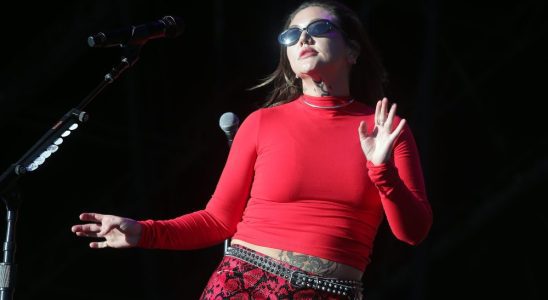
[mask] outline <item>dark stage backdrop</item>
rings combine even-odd
[[[203,208],[214,189],[228,151],[227,140],[218,126],[219,117],[228,110],[243,118],[260,105],[268,90],[246,91],[275,68],[279,51],[275,40],[287,13],[297,5],[292,1],[204,1],[77,1],[66,3],[13,1],[1,11],[0,110],[0,170],[4,170],[22,156],[50,126],[85,97],[120,60],[120,48],[92,49],[85,42],[91,33],[158,20],[165,15],[181,16],[186,23],[184,32],[179,38],[152,40],[143,47],[139,61],[86,107],[91,119],[77,130],[40,169],[22,178],[19,187],[22,197],[16,228],[16,299],[196,299],[221,257],[222,245],[191,251],[88,249],[89,240],[75,237],[70,231],[80,212],[87,211],[116,214],[137,219],[168,219]],[[407,119],[416,136],[423,162],[429,198],[434,210],[434,224],[429,238],[416,248],[397,242],[383,223],[364,281],[368,300],[421,299],[548,299],[546,285],[548,214],[545,208],[548,166],[545,117],[542,104],[546,101],[548,14],[546,1],[433,1],[377,0],[346,2],[361,15],[381,55],[390,75],[389,97],[400,104],[399,114]]]

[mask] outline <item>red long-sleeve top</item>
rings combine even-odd
[[[432,213],[426,195],[418,152],[412,133],[407,125],[396,140],[390,162],[375,166],[366,160],[360,145],[358,130],[360,121],[364,120],[370,133],[374,124],[374,109],[358,102],[336,109],[315,108],[307,105],[301,97],[289,103],[255,111],[244,120],[236,134],[226,163],[215,190],[205,209],[169,220],[142,220],[142,235],[138,246],[146,248],[181,249],[195,249],[217,244],[230,237],[262,246],[303,253],[352,266],[363,271],[367,266],[378,227],[385,215],[393,233],[397,238],[410,244],[417,244],[426,237],[432,222]],[[331,106],[348,99],[306,96],[306,101],[314,105]],[[400,119],[396,117],[394,129]]]

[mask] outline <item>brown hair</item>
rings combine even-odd
[[[380,60],[370,41],[369,37],[361,21],[354,11],[343,4],[338,2],[327,0],[320,0],[318,1],[308,1],[303,3],[290,14],[285,22],[284,29],[286,29],[296,14],[300,11],[308,7],[320,7],[325,9],[331,13],[336,19],[340,28],[344,33],[347,42],[351,48],[353,43],[359,45],[359,55],[356,64],[352,67],[350,75],[350,92],[353,98],[357,100],[372,103],[384,96],[384,88],[386,81],[386,73]],[[293,101],[302,94],[302,86],[298,78],[296,78],[291,68],[286,52],[287,47],[280,45],[280,57],[278,65],[274,72],[267,77],[258,85],[251,88],[254,89],[272,84],[273,87],[267,98],[264,107],[273,106]]]

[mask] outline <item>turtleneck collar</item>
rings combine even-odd
[[[327,109],[335,109],[345,107],[353,102],[355,100],[350,96],[312,96],[302,94],[297,100],[305,105],[312,107],[310,108]]]

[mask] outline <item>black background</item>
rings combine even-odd
[[[149,41],[141,51],[140,60],[85,108],[91,116],[40,169],[22,178],[19,185],[22,197],[16,228],[16,299],[196,299],[222,255],[222,245],[191,251],[88,249],[89,240],[75,237],[70,231],[80,212],[91,211],[121,215],[137,219],[167,219],[202,208],[213,192],[228,150],[224,134],[218,127],[219,117],[228,110],[243,118],[259,106],[268,90],[246,91],[275,68],[279,52],[275,39],[288,12],[298,5],[292,1],[78,1],[73,3],[15,2],[1,10],[0,129],[0,167],[3,171],[20,158],[65,112],[78,104],[120,60],[120,48],[92,49],[85,43],[90,33],[149,22],[170,14],[182,17],[187,27],[179,38]],[[381,228],[370,265],[364,278],[367,299],[547,299],[546,281],[548,222],[546,188],[548,166],[543,102],[546,102],[548,17],[546,1],[432,1],[379,0],[346,2],[361,16],[379,50],[390,75],[389,98],[399,103],[399,114],[407,119],[415,134],[421,154],[429,196],[434,212],[434,224],[428,239],[417,247],[408,246],[392,238],[385,223]]]

